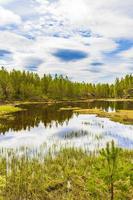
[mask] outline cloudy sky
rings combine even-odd
[[[9,70],[13,69],[28,70],[39,73],[41,75],[44,73],[50,73],[53,75],[56,73],[66,75],[75,81],[102,82],[112,82],[117,77],[121,77],[128,73],[132,73],[133,69],[133,14],[132,10],[133,6],[133,0],[81,0],[0,0],[0,65]]]

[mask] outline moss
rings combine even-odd
[[[98,109],[78,109],[73,111],[80,114],[95,114],[100,117],[105,117],[111,119],[113,121],[114,121],[126,124],[133,124],[133,110],[119,110],[115,112],[109,112],[111,113]]]

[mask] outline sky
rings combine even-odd
[[[8,70],[16,69],[19,70],[27,70],[38,73],[41,77],[44,74],[61,74],[68,77],[73,81],[81,81],[97,83],[100,82],[113,82],[116,77],[120,77],[133,72],[133,14],[132,10],[133,6],[133,0],[128,0],[124,1],[120,0],[41,0],[0,0],[0,66],[4,66]]]

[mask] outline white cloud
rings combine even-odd
[[[41,14],[45,14],[48,13],[55,19],[63,22],[66,27],[69,25],[72,28],[78,28],[85,27],[89,29],[93,34],[97,34],[105,37],[118,38],[122,37],[133,38],[133,19],[131,15],[130,17],[130,12],[128,15],[127,9],[130,9],[130,6],[133,6],[133,1],[129,0],[126,1],[126,3],[123,2],[123,3],[119,0],[110,0],[109,2],[104,0],[98,0],[100,1],[94,0],[95,1],[89,0],[70,0],[72,1],[64,0],[59,0],[52,3],[51,3],[47,1],[38,1],[41,2],[40,6],[35,9]]]
[[[21,22],[21,18],[17,15],[13,13],[13,12],[2,7],[0,7],[0,26],[14,24],[20,24]]]
[[[9,51],[18,52],[24,52],[26,53],[30,51],[30,48],[32,44],[32,41],[31,41],[24,37],[18,34],[7,31],[0,31],[0,49],[8,49]]]
[[[68,75],[69,77],[73,77],[73,80],[80,80],[97,82],[106,80],[111,81],[117,76],[128,73],[128,68],[131,64],[130,61],[132,57],[133,50],[131,49],[118,54],[117,58],[112,56],[111,58],[104,54],[114,51],[118,48],[118,45],[115,40],[122,38],[133,40],[133,15],[132,13],[133,1],[131,0],[122,1],[118,0],[72,0],[30,0],[31,5],[28,5],[25,0],[18,9],[18,1],[14,0],[14,6],[10,6],[6,7],[3,3],[4,7],[0,7],[1,18],[0,19],[0,25],[8,28],[8,25],[17,24],[17,28],[9,31],[0,31],[0,49],[8,50],[12,52],[12,60],[1,61],[10,69],[14,68],[22,69],[35,58],[35,60],[39,60],[43,61],[38,64],[38,72],[41,76],[44,73],[60,73]],[[69,62],[61,61],[52,54],[58,49],[68,49],[77,50],[85,52],[89,55],[87,58],[74,62]],[[94,62],[100,62],[104,64],[98,68],[100,68],[99,72],[94,73],[90,64]],[[83,37],[84,33],[90,37]],[[23,19],[18,15],[20,13]],[[35,39],[28,39],[33,37]],[[0,0],[0,6],[2,1]],[[32,7],[34,9],[28,9]]]
[[[4,5],[14,1],[15,0],[0,0],[0,5]]]
[[[133,59],[133,47],[125,51],[123,51],[120,53],[119,54],[120,56],[126,59]]]

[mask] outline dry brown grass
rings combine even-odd
[[[119,110],[115,112],[111,112],[109,113],[105,111],[98,109],[78,109],[73,111],[80,114],[95,114],[100,117],[105,117],[109,118],[113,121],[116,121],[122,123],[129,124],[133,124],[133,110]]]

